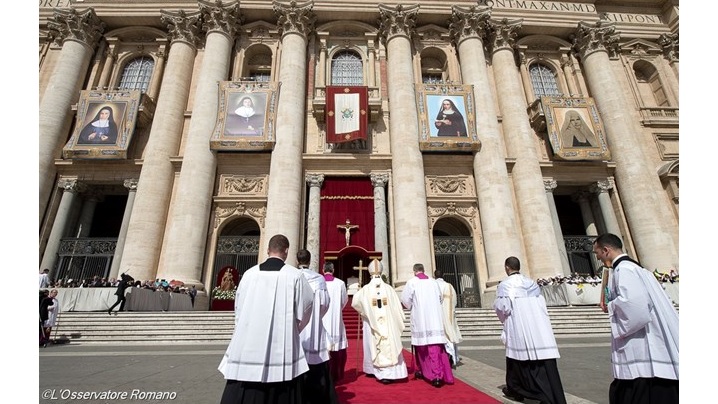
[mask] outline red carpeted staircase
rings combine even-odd
[[[360,316],[358,312],[353,308],[351,306],[353,296],[349,296],[348,301],[342,311],[343,319],[345,325],[347,337],[348,341],[357,341],[357,335],[361,325]],[[358,336],[361,338],[361,335]]]

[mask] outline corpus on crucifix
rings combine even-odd
[[[345,224],[343,225],[337,225],[338,230],[339,229],[344,229],[345,235],[346,246],[349,246],[350,244],[351,230],[360,228],[358,227],[360,226],[351,224],[350,219],[347,218]]]

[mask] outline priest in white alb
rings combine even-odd
[[[394,289],[381,279],[382,267],[380,261],[374,260],[368,266],[372,279],[353,296],[352,307],[360,313],[362,320],[364,357],[363,364],[363,370],[366,375],[375,377],[378,381],[386,384],[408,377],[407,368],[403,358],[403,348],[401,340],[401,335],[405,327],[404,323],[405,317],[400,301]]]
[[[537,283],[520,273],[520,260],[515,257],[508,257],[505,261],[505,270],[508,278],[500,282],[497,289],[497,295],[493,307],[503,326],[501,338],[506,348],[506,386],[501,390],[507,397],[520,401],[526,398],[552,404],[567,404],[558,370],[556,358],[560,357],[544,298]]]
[[[445,346],[446,350],[448,354],[453,368],[455,368],[459,361],[458,350],[458,345],[463,339],[457,322],[455,309],[458,302],[456,290],[452,285],[444,280],[442,271],[436,269],[434,276],[439,286],[442,293],[442,306],[444,317],[443,316],[445,334],[448,341]]]
[[[442,302],[443,298],[439,285],[436,280],[427,276],[424,272],[424,265],[418,263],[413,266],[414,277],[408,280],[401,294],[401,301],[404,306],[411,311],[411,342],[415,352],[415,358],[418,369],[415,374],[415,378],[422,378],[428,381],[435,387],[441,387],[445,384],[454,384],[454,378],[445,345],[447,341],[444,329]]]
[[[300,333],[311,319],[314,295],[310,285],[299,269],[285,263],[288,254],[289,242],[285,236],[279,234],[272,237],[269,242],[267,260],[247,270],[242,277],[236,292],[235,305],[235,329],[227,349],[218,368],[227,381],[220,404],[255,403],[304,403],[302,376],[309,368],[300,340]]]
[[[326,262],[323,269],[326,286],[329,296],[329,306],[327,312],[322,319],[326,332],[327,342],[330,358],[329,362],[330,374],[335,384],[342,380],[344,375],[344,369],[347,359],[347,351],[348,343],[345,325],[343,319],[343,310],[348,301],[347,289],[345,283],[340,279],[334,277],[334,265],[330,262]]]

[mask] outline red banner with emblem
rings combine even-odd
[[[327,133],[327,143],[342,143],[360,139],[367,140],[368,108],[368,91],[367,87],[361,86],[326,86],[326,111]]]

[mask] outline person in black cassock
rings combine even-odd
[[[130,276],[125,273],[121,274],[121,279],[118,285],[117,289],[115,293],[117,296],[117,301],[108,310],[108,314],[111,314],[114,308],[119,304],[120,306],[119,311],[124,311],[125,301],[126,303],[125,291],[132,283],[135,280]]]

